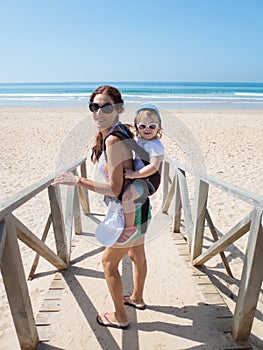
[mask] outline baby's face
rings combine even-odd
[[[159,123],[153,118],[150,116],[146,114],[144,114],[139,118],[141,119],[137,122],[137,126],[138,132],[140,137],[147,140],[155,139],[157,136],[157,134],[160,129]]]

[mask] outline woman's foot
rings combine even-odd
[[[132,299],[132,297],[128,295],[124,295],[123,298],[124,304],[130,306],[134,307],[135,308],[140,310],[144,310],[146,307],[146,305],[144,301],[142,300],[144,299],[138,300]]]
[[[138,231],[136,226],[129,228],[124,228],[120,236],[117,241],[117,244],[122,245],[126,244],[130,239],[136,235]]]
[[[116,317],[116,314],[114,313],[104,313],[99,315],[98,315],[96,319],[99,325],[106,327],[110,327],[115,328],[122,329],[124,330],[128,328],[130,324],[129,321],[123,322],[119,322]]]

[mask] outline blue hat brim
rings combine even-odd
[[[135,116],[135,120],[137,116],[140,111],[147,109],[155,111],[155,112],[161,124],[161,118],[159,110],[155,105],[150,103],[145,103],[147,104],[142,104],[136,111]]]

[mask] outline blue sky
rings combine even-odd
[[[98,1],[82,0],[4,0],[0,6],[0,40],[1,44],[0,67],[0,82],[93,81],[208,81],[263,82],[263,23],[262,19],[263,9],[263,0],[128,0],[102,0]]]

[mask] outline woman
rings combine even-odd
[[[111,86],[100,86],[91,94],[89,107],[93,115],[94,120],[98,129],[98,133],[96,137],[96,143],[92,150],[91,160],[101,162],[100,167],[106,176],[107,182],[103,183],[70,174],[63,174],[55,178],[53,185],[62,184],[74,185],[84,187],[92,191],[114,198],[118,197],[122,194],[124,179],[124,174],[127,169],[132,169],[133,165],[132,160],[132,150],[116,136],[109,134],[116,124],[129,134],[129,129],[119,122],[119,114],[124,110],[123,106],[124,102],[120,93],[117,89]],[[143,236],[136,235],[133,246],[117,248],[114,246],[105,248],[102,258],[103,267],[106,280],[114,305],[116,311],[109,313],[104,313],[97,316],[97,322],[102,326],[126,329],[129,327],[129,323],[124,304],[129,305],[138,309],[144,309],[143,292],[147,270]],[[119,273],[118,266],[121,260],[127,253],[134,264],[134,289],[132,295],[128,296],[123,296],[123,287],[121,277]]]

